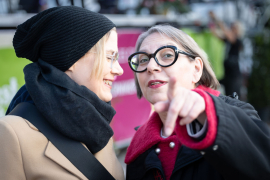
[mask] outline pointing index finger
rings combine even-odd
[[[176,80],[176,78],[175,77],[171,77],[169,80],[169,85],[167,95],[170,102],[173,98],[174,98],[176,89],[176,83],[177,85]]]

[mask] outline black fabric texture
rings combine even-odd
[[[64,135],[74,140],[84,143],[93,154],[104,148],[113,134],[113,132],[109,124],[115,114],[115,111],[110,104],[110,102],[107,103],[99,99],[97,95],[84,86],[80,86],[71,79],[63,72],[51,65],[40,59],[39,59],[37,63],[31,63],[24,68],[26,87],[35,105],[40,112],[55,129]]]
[[[188,148],[182,145],[178,153],[173,172],[170,179],[173,180],[180,180],[178,179],[185,180],[224,180],[221,174],[216,171],[213,166],[206,161],[200,153],[194,150]],[[160,160],[155,152],[156,146],[154,146],[142,154],[131,163],[127,165],[127,171],[126,180],[159,180],[165,179],[164,172]],[[159,171],[161,177],[157,178],[156,171]]]
[[[270,147],[270,128],[261,120],[256,111],[250,104],[236,99],[221,95],[217,97],[210,94],[214,102],[218,120],[217,135],[214,144],[206,149],[200,150],[202,151],[193,150],[182,145],[178,153],[175,164],[170,180],[225,180],[238,180],[242,179],[249,180],[269,180],[270,174],[270,155],[269,151]],[[133,180],[137,179],[144,180],[150,180],[165,179],[163,169],[158,168],[160,162],[159,161],[158,157],[153,155],[155,152],[155,145],[154,147],[146,151],[127,166],[127,171],[126,180]],[[157,178],[155,175],[156,171],[160,171],[159,174],[163,177]],[[145,172],[138,175],[138,171]],[[202,156],[201,152],[204,152]]]
[[[205,159],[214,166],[216,170],[220,172],[226,179],[238,180],[239,179],[252,180],[257,179],[264,180],[268,180],[270,176],[270,156],[269,152],[270,146],[270,128],[262,121],[261,121],[255,109],[250,104],[228,97],[222,95],[218,97],[210,95],[214,102],[218,119],[218,132],[214,145],[218,145],[218,150],[213,151],[213,145],[205,150]]]
[[[239,54],[242,48],[242,41],[239,39],[235,39],[237,40],[233,43],[229,43],[226,39],[225,42],[227,42],[228,52],[227,56],[223,63],[224,67],[224,78],[219,82],[225,86],[225,89],[226,95],[230,95],[235,92],[238,94],[240,99],[242,98],[241,91],[241,87],[243,83],[243,78],[242,74],[240,70],[239,63]]]
[[[229,44],[228,56],[239,56],[239,54],[242,48],[243,48],[243,44],[241,40],[237,38],[235,42],[233,43],[229,43],[229,41],[225,40],[225,42]]]
[[[116,25],[103,15],[75,6],[62,6],[49,9],[37,14],[18,26],[13,39],[13,45],[17,56],[20,57],[26,58],[33,62],[37,62],[39,58],[62,71],[66,71],[70,67],[88,52],[101,38]]]

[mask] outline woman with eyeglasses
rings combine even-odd
[[[191,180],[256,179],[267,180],[270,176],[270,130],[260,119],[255,110],[250,104],[222,95],[217,89],[219,85],[205,53],[192,38],[180,30],[168,25],[156,25],[140,35],[137,41],[136,48],[137,52],[131,55],[128,60],[130,67],[134,72],[138,98],[144,97],[153,105],[155,110],[146,123],[140,126],[133,138],[126,155],[125,161],[127,165],[127,180],[139,179],[144,180],[167,180],[172,179]]]
[[[24,68],[25,84],[17,93],[10,104],[6,117],[0,118],[0,180],[67,180],[90,179],[115,179],[124,180],[124,174],[123,169],[116,156],[113,145],[113,131],[109,125],[115,113],[110,103],[112,97],[111,88],[115,77],[123,74],[123,70],[118,62],[117,32],[114,24],[109,19],[102,15],[85,9],[73,6],[65,6],[48,9],[38,14],[18,26],[13,41],[14,48],[17,56],[29,59],[31,63]],[[11,115],[22,105],[26,106],[25,102],[29,102],[27,107],[35,107],[44,118],[46,123],[36,127],[33,123],[41,120],[40,116],[34,121],[30,121],[32,114],[26,119],[16,115]],[[55,130],[45,136],[44,125],[50,126]],[[56,141],[47,136],[56,131],[59,135],[55,135]]]

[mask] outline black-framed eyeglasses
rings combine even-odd
[[[129,65],[133,71],[138,73],[146,71],[151,58],[153,57],[158,65],[162,66],[163,67],[168,67],[172,65],[177,61],[179,52],[181,54],[182,54],[186,55],[194,59],[195,59],[195,56],[193,55],[178,49],[177,47],[173,46],[163,46],[156,50],[153,54],[149,54],[145,52],[137,52],[129,56],[128,60],[129,64]]]

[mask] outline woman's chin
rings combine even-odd
[[[106,98],[105,102],[108,102],[112,100],[112,97],[108,98]]]
[[[101,99],[100,97],[100,99],[105,102],[108,102],[112,100],[112,94],[111,93],[109,94],[104,95]]]
[[[163,97],[163,98],[159,96],[160,97],[155,97],[147,98],[148,101],[152,104],[154,104],[158,102],[165,101],[167,100],[167,97]]]

